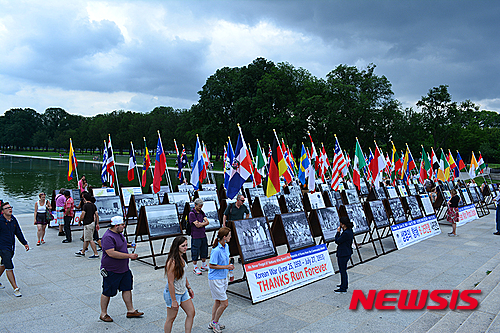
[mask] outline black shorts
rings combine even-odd
[[[12,260],[14,253],[14,252],[6,250],[0,250],[1,264],[1,265],[6,267],[4,268],[8,270],[13,270],[14,268],[14,266]]]
[[[117,293],[118,290],[122,291],[128,291],[132,290],[133,282],[133,278],[132,274],[130,270],[126,271],[128,272],[122,273],[107,272],[108,276],[103,278],[103,290],[102,295],[109,297],[114,297]]]

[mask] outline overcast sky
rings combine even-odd
[[[453,100],[458,102],[469,99],[487,110],[500,111],[500,60],[499,27],[500,1],[424,1],[353,1],[276,1],[100,1],[0,0],[0,113],[14,107],[33,108],[41,113],[48,107],[60,107],[73,114],[94,115],[119,109],[146,112],[159,105],[188,108],[199,99],[197,94],[209,76],[222,67],[239,67],[247,65],[259,56],[274,62],[288,62],[296,67],[303,67],[320,79],[341,63],[363,69],[372,62],[377,66],[375,74],[386,76],[393,85],[394,96],[406,107],[412,106],[433,87],[447,83]]]

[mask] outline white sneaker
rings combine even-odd
[[[22,295],[20,291],[20,290],[19,286],[18,288],[14,289],[14,296],[19,297],[23,296]]]
[[[201,271],[209,271],[209,267],[205,265],[206,266],[202,266],[201,268]]]
[[[0,289],[5,289],[5,285],[4,287],[0,282]]]
[[[198,275],[202,275],[202,273],[198,267],[196,267],[193,271],[194,274]]]
[[[208,329],[212,329],[214,333],[215,332],[217,333],[221,332],[221,330],[225,329],[225,325],[221,325],[220,323],[215,324],[212,322],[210,322],[208,326]]]

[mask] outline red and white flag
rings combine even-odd
[[[339,144],[337,137],[336,139],[334,150],[334,156],[332,164],[332,180],[331,185],[332,189],[337,191],[342,180],[343,172],[348,169],[345,159]]]

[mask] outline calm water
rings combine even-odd
[[[67,159],[63,161],[5,156],[0,156],[0,199],[10,202],[14,206],[13,213],[16,214],[33,213],[34,209],[34,205],[40,192],[45,192],[50,196],[53,190],[63,188],[77,188],[77,181],[76,176],[70,183],[67,179],[67,174],[68,164]],[[79,161],[78,166],[78,174],[80,178],[84,174],[90,186],[97,187],[101,187],[100,173],[101,169],[100,164],[86,163]],[[117,166],[118,177],[119,183],[126,187],[133,186],[135,187],[139,186],[136,172],[134,181],[129,182],[127,178],[127,166]],[[170,169],[170,176],[174,186],[178,184],[175,171]],[[149,173],[147,187],[143,189],[143,193],[148,191],[144,190],[149,187],[152,182],[152,177]],[[222,180],[222,175],[217,174],[216,180],[218,185]],[[164,178],[161,185],[166,185],[166,181]]]

